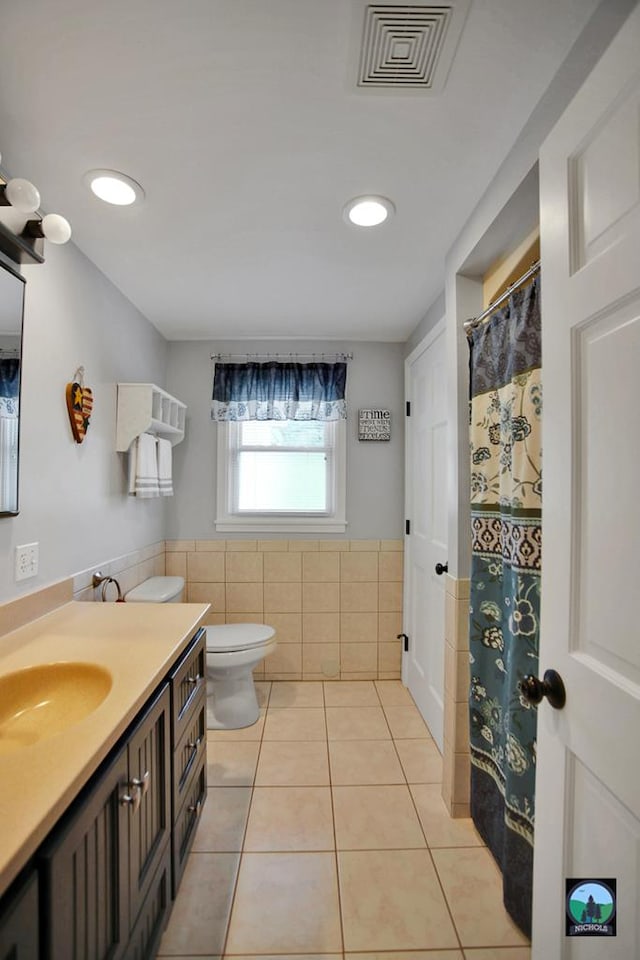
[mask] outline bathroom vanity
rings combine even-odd
[[[0,709],[0,958],[114,958],[153,958],[180,881],[206,791],[206,693],[204,632],[200,627],[207,605],[70,604],[0,639],[0,685],[7,676],[17,690],[25,670],[45,672],[53,665],[84,668],[78,674],[91,687],[89,666],[110,675],[111,685],[101,701],[68,727],[55,733],[57,717],[29,744],[13,739]]]

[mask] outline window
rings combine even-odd
[[[247,420],[218,422],[218,473],[216,529],[220,531],[281,532],[345,532],[345,421],[285,420]]]

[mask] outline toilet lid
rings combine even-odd
[[[127,602],[150,602],[159,603],[166,602],[180,593],[184,588],[184,578],[179,576],[156,576],[146,580],[126,593],[125,598]]]
[[[245,623],[237,623],[212,626],[207,627],[206,649],[210,652],[228,652],[254,648],[266,643],[275,635],[275,630],[267,624]]]

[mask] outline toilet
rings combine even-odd
[[[276,648],[275,630],[268,625],[255,623],[233,623],[206,627],[207,713],[207,728],[212,729],[236,729],[252,725],[260,717],[252,671],[256,665]],[[158,576],[150,578],[126,593],[125,598],[126,602],[182,602],[184,593],[184,578],[175,576]]]

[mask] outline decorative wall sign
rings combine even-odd
[[[93,403],[92,390],[84,385],[84,368],[80,366],[74,375],[74,381],[66,384],[66,400],[73,437],[76,443],[83,443],[89,424]]]
[[[362,441],[389,441],[391,436],[391,414],[389,410],[379,409],[360,409],[358,412],[358,422],[359,428],[358,435],[358,439]]]

